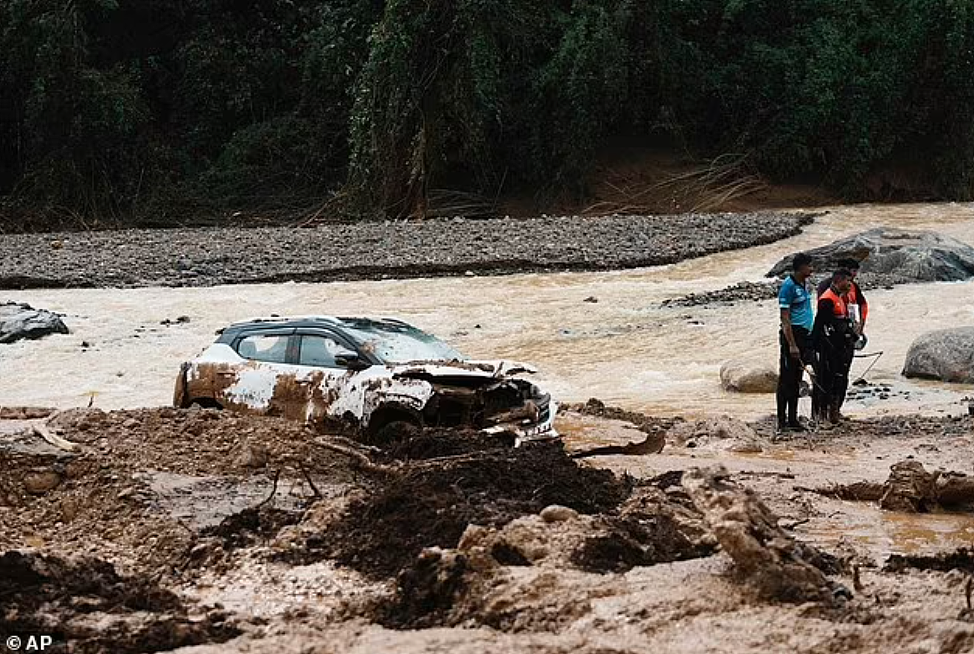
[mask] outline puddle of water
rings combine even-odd
[[[893,552],[897,553],[912,554],[937,550],[951,550],[960,547],[974,547],[974,516],[967,514],[885,514],[882,518],[883,526],[891,536]]]
[[[250,285],[199,289],[183,288],[42,290],[4,293],[4,299],[26,302],[66,314],[72,334],[0,347],[0,403],[64,406],[85,406],[91,396],[102,409],[169,404],[178,365],[213,341],[214,331],[232,321],[271,313],[399,316],[445,338],[472,357],[526,359],[543,369],[541,378],[562,401],[584,401],[591,397],[652,414],[695,416],[727,414],[753,420],[773,412],[774,397],[723,393],[717,380],[721,363],[743,355],[776,362],[777,320],[775,302],[745,303],[734,307],[660,308],[661,301],[693,292],[722,288],[743,280],[758,280],[781,256],[877,226],[934,229],[974,245],[974,205],[936,204],[928,205],[837,207],[796,238],[744,251],[723,253],[665,267],[603,273],[578,273],[319,284]],[[916,390],[908,401],[897,398],[867,406],[851,402],[846,412],[861,417],[892,412],[963,412],[959,402],[974,386],[946,390],[940,385],[906,383],[899,376],[908,346],[917,335],[938,327],[971,323],[974,316],[974,283],[905,286],[870,293],[870,351],[885,351],[869,379]],[[193,322],[165,327],[159,322],[187,314]],[[869,362],[856,362],[852,374],[859,374]],[[583,301],[592,295],[600,300],[594,304]]]
[[[878,563],[892,554],[926,554],[949,551],[962,547],[974,547],[974,515],[958,513],[906,514],[881,511],[875,504],[844,502],[841,510],[797,528],[796,532],[816,542],[832,548],[842,541],[848,541],[871,552]]]
[[[841,459],[853,460],[858,458],[862,455],[853,447],[843,447],[830,444],[827,451],[803,449],[795,449],[775,447],[765,448],[758,452],[738,451],[740,452],[730,451],[732,456],[746,459],[776,461],[832,464]]]

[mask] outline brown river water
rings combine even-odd
[[[666,299],[725,287],[743,280],[757,281],[783,255],[881,225],[936,230],[974,244],[974,204],[924,204],[918,205],[858,205],[833,208],[797,237],[769,245],[686,261],[675,265],[615,272],[538,274],[339,283],[251,285],[198,288],[39,290],[3,293],[4,299],[26,302],[65,314],[72,334],[5,346],[0,352],[0,404],[83,406],[93,397],[94,405],[105,409],[168,404],[177,367],[212,341],[216,329],[232,321],[274,313],[397,316],[435,333],[475,358],[513,358],[533,363],[541,369],[541,378],[562,401],[582,401],[592,396],[631,409],[662,415],[728,414],[751,420],[771,413],[773,397],[724,393],[717,380],[720,364],[740,355],[775,361],[777,321],[774,301],[693,308],[661,308]],[[909,412],[959,412],[970,388],[908,382],[899,375],[909,343],[919,334],[937,328],[974,323],[974,282],[903,286],[870,293],[870,352],[885,352],[868,379],[911,391],[910,399],[850,403],[846,412],[854,416]],[[189,323],[163,327],[161,321],[188,315]],[[852,373],[862,373],[869,361],[859,360]]]
[[[774,301],[694,308],[660,308],[665,299],[722,288],[746,280],[758,281],[779,257],[876,226],[933,229],[974,245],[974,204],[837,207],[818,219],[800,236],[766,246],[709,256],[670,266],[605,273],[568,273],[341,283],[228,286],[211,288],[96,289],[6,292],[3,297],[64,313],[72,334],[4,346],[0,351],[0,405],[85,406],[92,398],[95,406],[107,409],[169,404],[178,364],[211,343],[215,330],[233,321],[272,313],[399,316],[441,336],[473,357],[504,357],[532,362],[541,369],[541,379],[563,401],[583,401],[590,397],[652,414],[695,416],[727,414],[744,419],[757,419],[773,411],[773,396],[728,394],[719,386],[718,371],[723,361],[743,355],[775,361],[777,312]],[[974,324],[974,282],[903,286],[870,293],[870,352],[885,352],[868,379],[912,392],[909,401],[898,395],[887,401],[851,402],[845,412],[854,417],[906,412],[959,413],[967,410],[962,401],[974,388],[909,382],[899,375],[909,343],[922,332],[959,324]],[[817,520],[806,527],[808,536],[827,544],[848,537],[881,553],[944,549],[974,543],[974,518],[948,515],[886,516],[871,506],[839,502],[834,518]],[[812,479],[826,479],[837,462],[853,478],[884,479],[888,462],[868,466],[871,453],[861,451],[846,458],[803,451],[775,451],[755,456],[726,453],[714,459],[744,470],[766,460],[769,469],[803,471]],[[661,462],[658,458],[644,464],[628,460],[626,468],[652,475]],[[673,466],[680,468],[709,461],[675,456]],[[191,322],[166,327],[159,322],[186,315]],[[591,439],[593,443],[606,439],[604,424]],[[637,440],[641,435],[620,433],[615,441]],[[862,373],[869,361],[857,361],[853,373]],[[580,444],[587,440],[582,433],[573,434]]]

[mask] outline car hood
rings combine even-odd
[[[395,377],[464,377],[488,379],[501,379],[521,374],[534,374],[537,370],[533,366],[524,363],[502,360],[468,361],[420,361],[391,365],[390,369]]]

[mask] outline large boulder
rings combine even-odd
[[[37,339],[52,333],[66,334],[70,332],[59,315],[45,310],[34,309],[27,304],[17,303],[0,303],[0,344],[10,343],[23,339]]]
[[[927,231],[909,231],[891,228],[876,228],[807,252],[813,259],[813,265],[820,272],[830,272],[836,267],[839,260],[853,258],[862,262],[861,272],[905,282],[963,281],[974,277],[974,247],[950,237]],[[767,277],[781,277],[791,272],[793,254],[778,262],[768,273]]]
[[[938,380],[955,383],[974,383],[974,327],[962,327],[936,331],[924,334],[915,340],[908,351],[903,373],[906,377]]]
[[[774,393],[777,387],[778,379],[778,373],[774,366],[766,362],[740,359],[726,362],[722,365],[719,373],[722,387],[725,391],[744,393]]]

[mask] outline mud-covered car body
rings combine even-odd
[[[504,361],[469,361],[440,340],[401,321],[316,316],[305,318],[268,318],[236,323],[219,332],[219,338],[198,357],[182,365],[176,383],[174,402],[176,407],[203,406],[303,420],[319,428],[381,441],[382,429],[409,424],[418,427],[461,426],[512,436],[516,442],[557,438],[553,425],[557,407],[547,392],[522,377],[535,371],[531,366]]]

